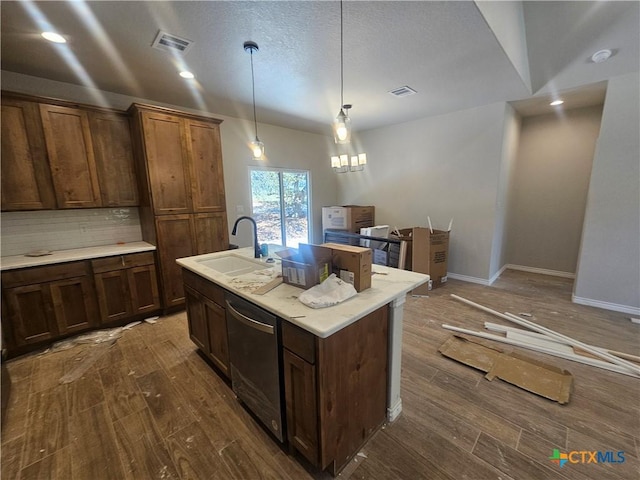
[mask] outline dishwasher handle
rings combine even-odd
[[[226,304],[227,309],[232,316],[239,321],[249,327],[260,331],[269,334],[273,335],[275,330],[274,326],[267,324],[263,323],[248,317],[237,311],[231,304],[227,299]]]

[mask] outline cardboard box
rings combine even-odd
[[[429,274],[431,278],[429,282],[418,287],[411,292],[416,295],[423,295],[433,288],[438,288],[447,282],[447,271],[449,240],[450,232],[434,229],[432,234],[429,228],[419,227],[413,227],[413,228],[401,229],[399,239],[409,242],[406,251],[405,268],[419,273]]]
[[[290,284],[302,288],[306,290],[317,284],[321,283],[330,275],[331,271],[332,252],[330,248],[315,245],[299,244],[298,250],[294,249],[286,249],[275,253],[282,259],[282,275],[284,283]]]
[[[372,263],[372,250],[365,247],[347,245],[332,243],[326,243],[321,245],[330,248],[332,253],[332,261],[333,271],[338,277],[347,282],[353,284],[357,292],[360,292],[371,287]]]
[[[323,230],[345,230],[352,233],[360,233],[360,228],[370,227],[374,226],[375,214],[375,206],[365,206],[347,205],[343,206],[323,207],[322,212],[322,226]]]

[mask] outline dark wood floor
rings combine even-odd
[[[441,329],[442,322],[481,330],[485,321],[504,322],[450,299],[452,292],[501,311],[532,313],[534,321],[581,341],[640,355],[640,326],[632,324],[625,315],[570,303],[571,280],[508,271],[491,288],[452,280],[426,298],[409,297],[405,305],[405,320],[402,383],[403,413],[398,420],[380,430],[341,474],[342,479],[536,479],[640,479],[640,380],[524,350],[522,353],[568,370],[574,375],[574,389],[569,405],[560,405],[503,382],[485,380],[484,374],[437,354],[437,349],[452,333]],[[61,386],[59,379],[91,361],[97,347],[75,347],[67,351],[20,357],[6,363],[11,382],[10,398],[2,426],[1,449],[1,479],[258,479],[326,479],[329,475],[300,466],[299,458],[289,456],[264,432],[238,403],[229,388],[200,357],[188,337],[184,313],[162,318],[155,324],[143,324],[129,330],[75,382]],[[561,468],[549,461],[555,447],[561,451],[624,451],[625,463],[568,464]],[[507,351],[512,349],[505,344],[493,344]]]

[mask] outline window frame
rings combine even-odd
[[[280,197],[281,233],[282,240],[285,248],[287,243],[286,226],[284,219],[284,196],[282,195],[283,189],[283,173],[307,174],[307,194],[308,220],[307,218],[308,230],[307,243],[312,243],[313,235],[312,195],[312,186],[311,171],[306,169],[249,165],[248,168],[249,195],[249,201],[250,213],[253,218],[254,213],[252,175],[252,171],[269,171],[278,173],[281,196]]]

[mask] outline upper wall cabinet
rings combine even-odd
[[[128,117],[126,113],[95,107],[73,105],[67,102],[48,100],[16,94],[2,93],[2,210],[29,210],[63,208],[84,208],[138,205],[138,194]]]
[[[150,195],[149,201],[155,215],[190,213],[205,213],[222,212],[226,210],[219,124],[220,120],[191,116],[183,113],[160,108],[134,104],[131,109],[134,119],[135,135],[143,140],[140,150],[141,165],[140,172],[146,171],[146,181]]]
[[[102,203],[103,206],[135,206],[139,204],[137,182],[136,178],[129,121],[129,117],[125,113],[89,111],[88,116],[94,151]]]
[[[32,102],[9,98],[2,96],[1,145],[1,168],[2,210],[26,210],[55,209],[56,203],[51,176],[47,159],[44,137],[38,104]]]
[[[56,195],[57,203],[60,208],[72,208],[95,207],[101,206],[101,200],[94,155],[93,146],[87,113],[78,109],[45,104],[41,104],[40,108],[50,166]]]

